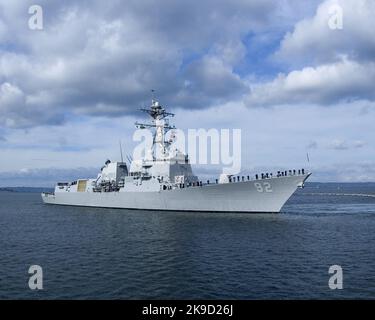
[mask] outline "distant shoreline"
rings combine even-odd
[[[34,193],[49,192],[53,191],[53,188],[43,187],[0,187],[0,192],[4,192],[21,193]]]
[[[11,188],[0,188],[0,192],[17,192]]]

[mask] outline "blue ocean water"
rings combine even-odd
[[[308,299],[375,298],[375,184],[317,184],[311,183],[303,190],[299,190],[286,204],[281,214],[258,214],[184,213],[81,208],[43,205],[39,193],[0,192],[0,299],[33,299],[199,299]],[[28,288],[28,267],[35,264],[43,268],[44,290],[33,291]],[[328,286],[329,275],[328,270],[330,265],[340,265],[343,270],[343,290],[331,290]]]

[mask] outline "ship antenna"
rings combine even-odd
[[[121,157],[121,162],[123,162],[123,156],[122,147],[121,140],[119,140],[120,151]]]
[[[132,160],[131,156],[127,155],[127,159],[129,163],[130,165],[132,161]]]
[[[153,89],[151,89],[152,101],[153,103],[155,99],[155,90]]]

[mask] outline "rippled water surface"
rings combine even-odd
[[[137,299],[141,298],[162,299],[189,298],[232,299],[339,298],[375,298],[375,184],[309,184],[306,188],[296,193],[285,206],[281,214],[275,215],[158,212],[48,206],[42,204],[39,194],[0,192],[0,298],[64,298]],[[36,292],[28,288],[28,267],[34,264],[42,265],[44,276],[44,290]],[[334,264],[342,266],[344,273],[344,290],[329,290],[328,285],[328,267]]]

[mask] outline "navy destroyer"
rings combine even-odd
[[[128,166],[126,162],[115,162],[107,161],[96,178],[88,179],[78,179],[72,182],[61,182],[56,185],[53,193],[42,193],[42,200],[47,204],[95,207],[152,210],[216,212],[276,213],[280,212],[285,203],[299,187],[303,187],[306,180],[311,174],[303,169],[297,170],[279,171],[274,174],[264,174],[252,176],[235,176],[223,174],[212,182],[208,181],[204,183],[193,173],[188,155],[176,149],[172,149],[166,138],[166,133],[175,127],[170,125],[168,120],[173,114],[168,112],[157,101],[153,100],[150,107],[143,109],[152,119],[150,124],[135,123],[139,129],[151,129],[153,133],[153,144],[150,158],[132,160]]]

